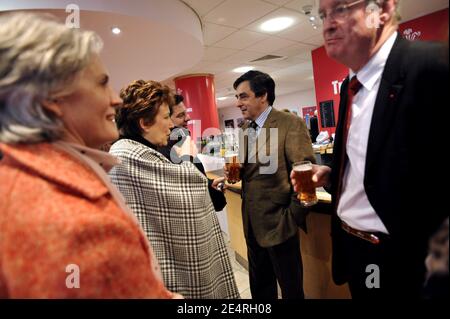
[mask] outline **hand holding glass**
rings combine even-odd
[[[240,164],[238,160],[238,157],[235,153],[234,155],[226,156],[224,157],[225,161],[225,166],[228,173],[227,180],[230,184],[233,184],[238,182],[241,180],[240,175]]]
[[[296,185],[298,185],[298,198],[302,206],[307,207],[314,205],[318,202],[316,194],[316,190],[314,184],[312,180],[312,163],[309,161],[298,162],[293,164],[294,177],[296,181]]]

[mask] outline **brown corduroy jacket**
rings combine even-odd
[[[289,175],[294,163],[305,160],[315,161],[312,146],[308,130],[303,120],[298,117],[273,108],[259,134],[257,140],[257,145],[254,149],[257,155],[252,156],[252,147],[247,147],[247,141],[244,145],[244,153],[240,156],[247,158],[249,163],[245,162],[242,169],[242,205],[244,232],[247,237],[249,224],[251,225],[255,237],[259,245],[263,247],[271,247],[282,243],[297,233],[299,226],[304,226],[307,211],[301,207],[290,183]],[[244,132],[249,127],[247,123],[243,127]]]

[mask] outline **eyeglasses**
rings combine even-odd
[[[352,3],[338,5],[329,11],[328,13],[324,11],[320,11],[318,15],[319,15],[319,18],[323,21],[328,18],[330,19],[342,21],[348,17],[348,14],[352,7],[353,7],[365,1],[366,0],[356,0],[358,1],[350,2]]]

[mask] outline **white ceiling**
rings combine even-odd
[[[177,0],[76,0],[0,0],[0,12],[14,10],[37,10],[51,13],[59,17],[63,23],[72,13],[65,10],[67,5],[74,2],[80,7],[80,28],[96,31],[104,41],[104,48],[101,55],[111,75],[111,82],[116,91],[136,79],[151,79],[160,81],[185,70],[201,60],[203,53],[203,36],[200,22],[195,12],[183,3]],[[122,33],[114,36],[111,32],[112,26],[118,26],[122,29]],[[183,47],[183,54],[178,50]]]
[[[268,73],[277,81],[277,96],[294,92],[313,89],[314,85],[310,51],[323,45],[321,25],[317,30],[313,29],[302,9],[305,5],[313,5],[313,14],[317,13],[318,0],[183,0],[196,11],[201,18],[203,28],[204,46],[204,57],[198,64],[178,75],[192,73],[215,73],[216,97],[229,96],[230,98],[217,102],[218,107],[226,107],[234,104],[232,84],[240,74],[230,72],[233,68],[245,65],[253,65],[257,69]],[[402,22],[448,7],[448,0],[401,0],[400,10]],[[295,22],[291,27],[280,32],[268,33],[261,31],[258,27],[266,20],[280,16],[287,16],[293,18]],[[286,59],[253,63],[249,62],[267,54],[283,55]]]
[[[314,88],[310,51],[322,45],[321,28],[314,30],[301,10],[304,5],[313,5],[313,13],[316,13],[318,0],[126,0],[75,0],[81,9],[81,27],[93,30],[100,34],[106,44],[102,55],[111,73],[114,88],[118,89],[137,78],[161,80],[173,87],[173,77],[193,73],[210,73],[215,74],[216,96],[234,95],[232,84],[239,74],[231,72],[233,68],[250,64],[262,71],[268,72],[277,82],[277,96]],[[400,13],[405,21],[448,7],[448,0],[401,0]],[[23,9],[61,9],[74,2],[69,0],[1,0],[0,11]],[[280,32],[268,33],[260,30],[259,25],[270,18],[286,15],[294,19],[294,25]],[[281,55],[284,59],[255,63],[249,62],[268,54]],[[111,25],[119,25],[123,31],[119,36],[113,36],[110,32]],[[233,106],[234,100],[230,98],[223,101],[218,101],[218,107]],[[54,12],[63,17],[68,15],[62,9]]]

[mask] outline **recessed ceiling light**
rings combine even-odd
[[[254,67],[252,66],[242,66],[244,67],[239,67],[232,70],[233,72],[238,73],[244,73],[254,69]]]
[[[294,21],[292,18],[286,17],[281,17],[277,18],[271,19],[261,24],[260,29],[264,31],[271,32],[280,31],[285,29],[292,25]]]
[[[121,29],[118,27],[112,27],[111,30],[112,33],[116,35],[117,35],[121,33]]]
[[[222,101],[227,99],[229,97],[218,97],[217,100]]]

